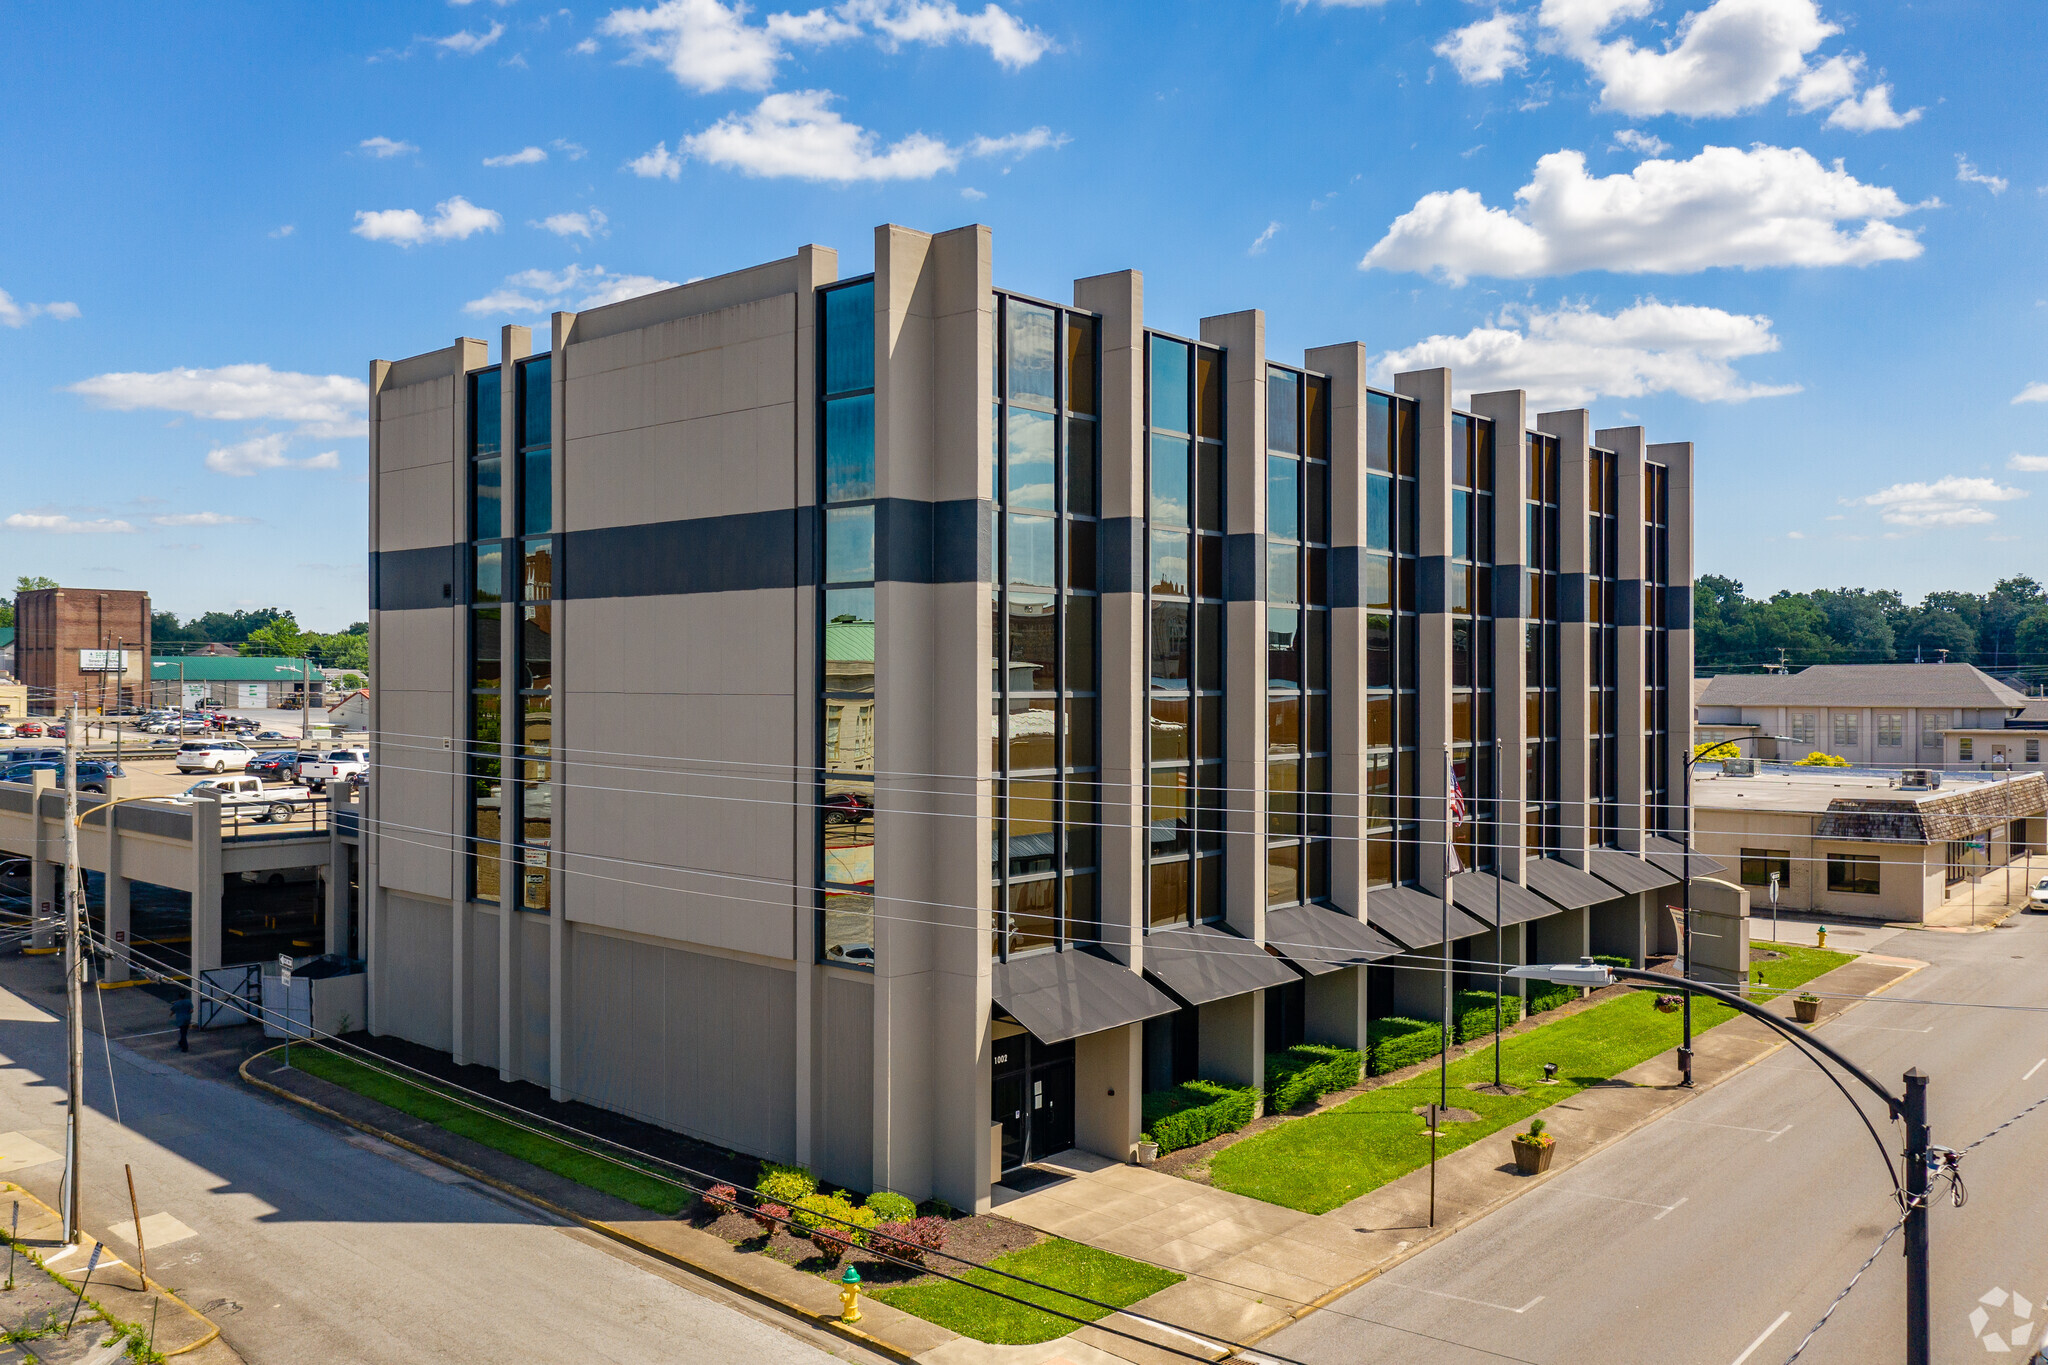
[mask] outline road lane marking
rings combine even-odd
[[[2048,1058],[2044,1058],[2036,1063],[2022,1078],[2023,1082],[2032,1078],[2035,1074],[2041,1070],[2044,1065],[2048,1065]]]
[[[1537,1295],[1525,1304],[1518,1308],[1492,1302],[1479,1300],[1401,1282],[1381,1281],[1389,1286],[1409,1289],[1413,1291],[1475,1305],[1488,1307],[1518,1315],[1525,1313],[1543,1300],[1544,1295]]]
[[[1854,1023],[1837,1019],[1826,1021],[1829,1025],[1845,1028],[1874,1031],[1889,1031],[1918,1034],[1931,1033],[1933,1025],[1918,1029],[1910,1029]]]
[[[1770,1142],[1790,1129],[1793,1125],[1789,1123],[1777,1129],[1766,1129],[1717,1123],[1701,1120],[1674,1117],[1671,1121],[1699,1126],[1710,1126],[1732,1131],[1740,1131],[1766,1134],[1765,1142]]]
[[[1779,1315],[1730,1365],[1743,1365],[1751,1356],[1791,1315],[1787,1309]]]
[[[1585,1191],[1560,1188],[1557,1192],[1632,1204],[1662,1210],[1650,1221],[1659,1221],[1670,1212],[1675,1210],[1689,1200],[1689,1196],[1682,1197],[1672,1205],[1661,1205],[1651,1202]]]

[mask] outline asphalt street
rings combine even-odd
[[[687,1277],[615,1252],[590,1235],[387,1144],[307,1118],[236,1084],[185,1073],[115,1043],[113,1066],[123,1125],[113,1123],[103,1040],[89,1031],[83,1223],[102,1238],[131,1219],[122,1164],[134,1166],[151,1273],[218,1321],[228,1342],[254,1362],[531,1361],[826,1361],[827,1355],[785,1330],[675,1282]],[[62,1025],[40,1010],[61,1011],[53,960],[15,960],[6,975],[19,994],[0,991],[0,1172],[53,1205],[58,1202],[64,1117]],[[116,1253],[132,1256],[132,1243],[115,1236]]]
[[[1898,1217],[1878,1150],[1839,1092],[1788,1048],[1257,1347],[1265,1357],[1324,1365],[1390,1361],[1468,1365],[1503,1360],[1552,1365],[1617,1362],[1758,1365],[1785,1361]],[[1961,1149],[2048,1093],[2048,1014],[1966,1007],[1993,1004],[2048,1007],[2048,917],[2018,916],[1996,931],[1974,934],[1903,932],[1877,950],[1932,965],[1822,1028],[1828,1040],[1894,1091],[1909,1066],[1929,1072],[1934,1142]],[[2048,1201],[2042,1198],[2048,1119],[2047,1105],[1963,1158],[1968,1204],[1957,1210],[1944,1197],[1932,1208],[1934,1360],[2025,1359],[2048,1323]],[[1903,1358],[1903,1238],[1896,1237],[1799,1360],[1866,1365]],[[1900,1132],[1873,1103],[1873,1119],[1895,1155]],[[1987,1349],[1982,1337],[1996,1332],[2006,1350]]]

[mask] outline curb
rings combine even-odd
[[[647,1242],[618,1227],[587,1216],[502,1179],[249,1074],[249,1064],[283,1049],[281,1045],[250,1055],[237,1070],[241,1078],[250,1086],[301,1106],[531,1204],[650,1257],[709,1280],[730,1291],[882,1354],[904,1365],[915,1365],[915,1356],[901,1348],[839,1320],[730,1277],[712,1267]]]
[[[218,1324],[186,1303],[181,1297],[122,1259],[121,1264],[135,1272],[149,1290],[176,1304],[194,1319],[207,1325],[211,1330],[196,1341],[177,1350],[163,1353],[167,1359],[199,1350],[221,1338],[221,1330]],[[12,1190],[26,1200],[39,1206],[62,1224],[62,1214],[23,1187],[12,1182],[0,1182],[0,1189]],[[24,1247],[24,1251],[48,1274],[66,1284],[77,1286],[60,1272],[49,1269],[39,1253]]]
[[[1696,1086],[1671,1107],[1641,1118],[1589,1150],[1571,1164],[1517,1183],[1505,1197],[1444,1227],[1345,1284],[1336,1287],[1287,1316],[1245,1337],[1231,1354],[1245,1354],[1264,1361],[1248,1348],[1322,1309],[1464,1229],[1575,1168],[1582,1161],[1609,1148],[1721,1084],[1740,1075],[1791,1044],[1774,1033],[1772,1045],[1750,1061],[1705,1084]],[[1871,998],[1883,994],[1930,964],[1912,959],[1888,959],[1900,965],[1911,964],[1908,971],[1836,1011],[1835,1018]]]

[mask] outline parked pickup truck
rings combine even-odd
[[[314,792],[322,792],[329,781],[340,781],[367,774],[370,766],[369,750],[362,748],[339,748],[327,752],[318,762],[301,763],[299,778]]]
[[[223,777],[207,778],[194,784],[184,794],[168,799],[177,804],[192,804],[201,792],[215,795],[225,808],[250,809],[256,822],[282,822],[290,819],[294,813],[311,805],[312,795],[305,786],[266,786],[259,777]]]

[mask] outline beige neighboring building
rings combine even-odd
[[[0,720],[17,721],[29,715],[29,691],[26,685],[10,676],[0,675]]]
[[[2005,776],[1935,775],[1940,786],[1904,787],[1894,778],[1823,769],[1741,776],[1702,772],[1693,785],[1699,848],[1735,867],[1735,876],[1751,893],[1753,914],[1768,914],[1771,873],[1779,874],[1781,908],[1853,919],[1918,923],[1952,899],[1971,895],[1973,880],[2043,852],[2048,779],[2039,773]]]
[[[2048,715],[2036,717],[2045,727],[2031,736],[2005,732],[2025,719],[2030,699],[1969,664],[1898,663],[1867,665],[1815,665],[1794,673],[1726,674],[1695,682],[1697,739],[1702,743],[1759,734],[1790,737],[1790,745],[1762,744],[1760,757],[1793,759],[1817,750],[1846,759],[1856,766],[1978,768],[1992,746],[1960,743],[1948,736],[1998,732],[1997,748],[2015,756],[2013,766],[2021,766],[2027,754],[2038,769],[2041,739],[2048,736]],[[1978,756],[1960,756],[1966,747]]]

